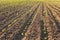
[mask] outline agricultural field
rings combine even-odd
[[[30,1],[26,0],[0,0],[0,40],[60,40],[60,1],[58,0],[28,0]]]

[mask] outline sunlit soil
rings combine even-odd
[[[0,40],[60,40],[60,0],[0,0]]]

